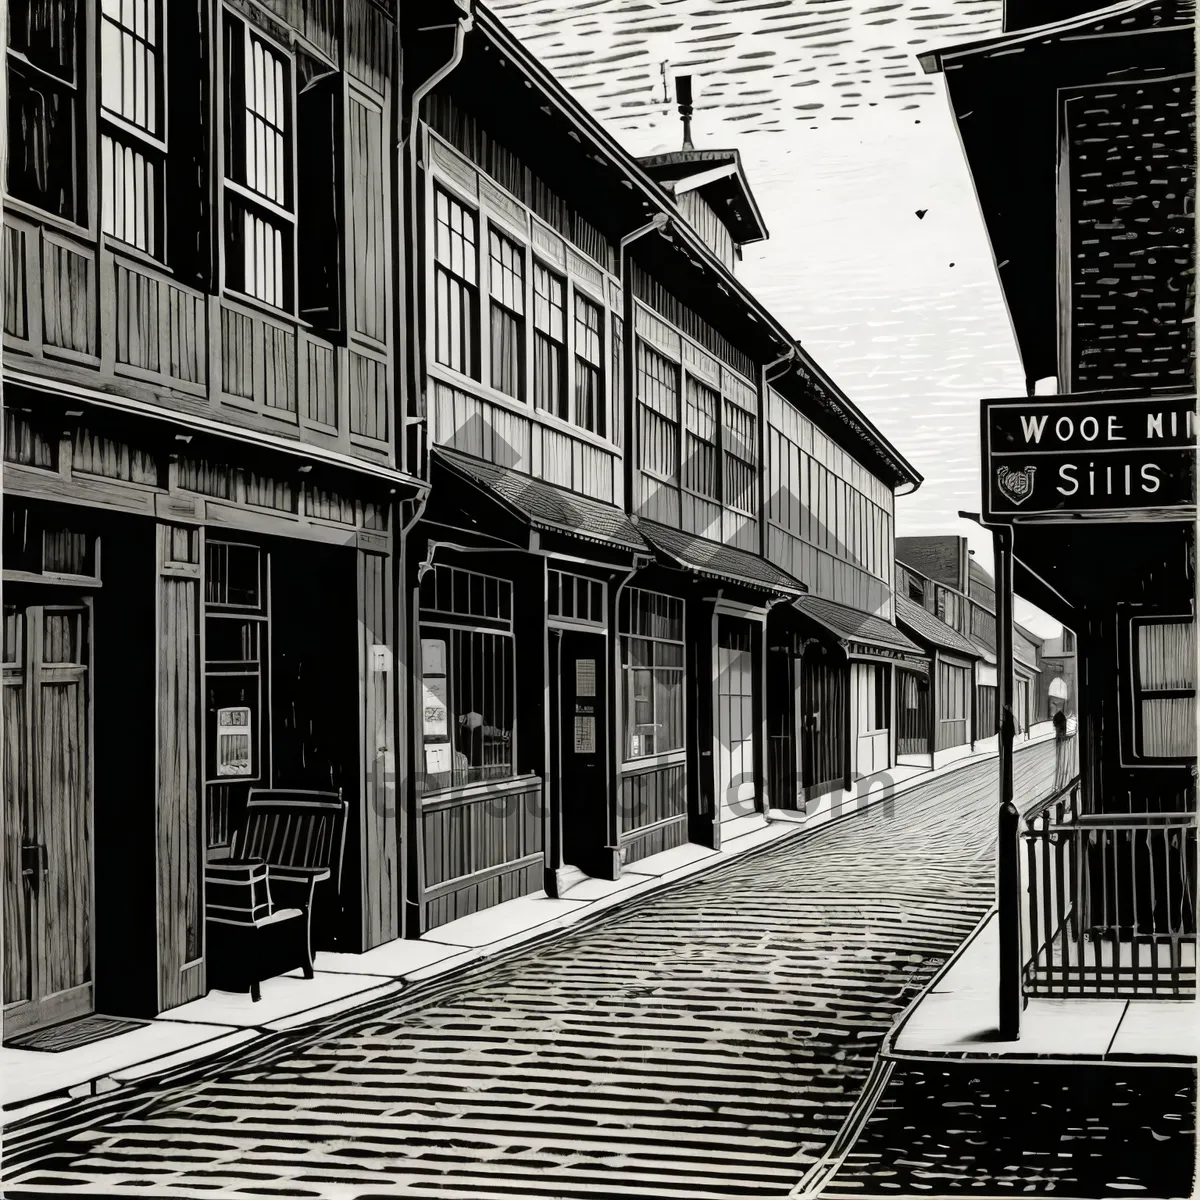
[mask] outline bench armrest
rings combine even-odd
[[[262,860],[227,860],[208,864],[205,869],[205,896],[206,914],[209,919],[232,924],[252,924],[270,915],[272,910],[268,867]]]

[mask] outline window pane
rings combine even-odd
[[[1195,623],[1190,622],[1141,623],[1137,628],[1138,684],[1144,690],[1164,690],[1195,687]]]
[[[1196,752],[1195,723],[1195,696],[1142,700],[1141,705],[1142,735],[1142,755],[1149,758],[1194,757]]]

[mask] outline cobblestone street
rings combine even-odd
[[[881,1040],[898,1015],[992,903],[996,762],[966,766],[857,817],[816,831],[629,905],[600,922],[399,1000],[395,997],[171,1079],[83,1101],[7,1129],[6,1193],[209,1196],[215,1193],[281,1197],[464,1196],[785,1196],[829,1148],[868,1079]],[[1027,798],[1052,784],[1053,743],[1024,749],[1016,758],[1018,798]]]
[[[831,1198],[880,1194],[911,1195],[1024,1194],[1078,1196],[1144,1194],[1156,1197],[1190,1197],[1194,1148],[1195,1073],[1189,1069],[1114,1066],[924,1065],[900,1062],[850,1155],[822,1194]]]

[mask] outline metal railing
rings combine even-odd
[[[1026,897],[1023,985],[1026,995],[1144,998],[1190,998],[1196,994],[1196,869],[1197,815],[1193,812],[1097,815],[1080,813],[1080,780],[1076,774],[1024,814],[1021,823],[1023,885]]]

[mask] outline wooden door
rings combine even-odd
[[[771,807],[791,811],[802,807],[800,791],[800,708],[799,685],[800,659],[793,657],[790,647],[771,648],[768,657],[767,701],[768,721],[768,773],[769,803]]]
[[[802,745],[802,769],[806,800],[842,787],[845,771],[845,701],[846,671],[822,645],[812,645],[807,648],[802,661],[801,677]]]
[[[600,634],[563,629],[559,661],[559,758],[561,777],[561,813],[564,862],[590,872],[597,866],[606,842],[608,789],[607,774],[607,640]]]
[[[753,629],[748,622],[720,614],[718,621],[716,683],[717,717],[716,721],[717,787],[718,819],[723,821],[755,812],[755,665]]]
[[[90,733],[90,602],[59,604],[14,604],[5,606],[3,668],[3,750],[5,835],[4,1020],[6,1034],[55,1022],[93,1011],[91,738]]]

